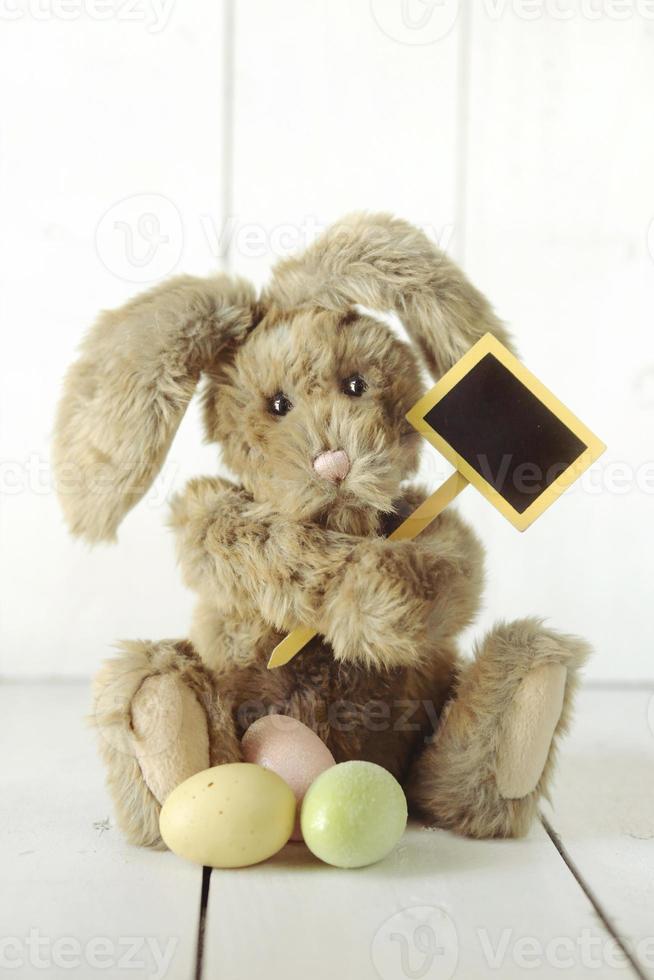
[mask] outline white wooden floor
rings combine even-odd
[[[525,841],[476,843],[413,825],[395,852],[382,864],[350,873],[317,863],[301,845],[290,845],[269,863],[243,871],[204,873],[167,853],[151,853],[126,846],[115,827],[93,741],[83,722],[89,694],[85,685],[6,685],[0,691],[2,790],[0,797],[0,974],[15,977],[194,978],[248,980],[265,976],[271,980],[404,980],[410,978],[478,978],[654,976],[654,692],[642,689],[587,689],[582,692],[576,724],[563,752],[552,806],[544,806],[544,819]]]

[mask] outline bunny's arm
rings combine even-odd
[[[313,624],[322,613],[325,599],[326,583],[335,570],[347,562],[352,552],[352,540],[347,535],[327,533],[317,525],[293,522],[272,516],[258,508],[244,490],[220,479],[201,478],[190,481],[183,494],[173,499],[171,524],[177,535],[178,554],[186,584],[205,595],[217,592],[239,609],[256,609],[265,620],[279,630],[289,630],[299,623]]]
[[[460,550],[444,534],[442,554],[434,540],[428,548],[411,541],[393,542],[378,537],[364,538],[331,531],[310,522],[292,522],[275,515],[262,514],[245,492],[220,479],[192,480],[183,495],[174,500],[172,524],[177,533],[179,557],[187,584],[205,595],[215,590],[242,609],[253,608],[277,630],[288,631],[298,625],[312,626],[330,642],[337,658],[390,666],[413,664],[420,655],[435,601],[446,603],[451,581],[457,579]]]
[[[474,532],[461,517],[455,508],[449,506],[412,542],[425,559],[430,555],[439,576],[438,583],[431,609],[429,633],[432,640],[453,637],[472,622],[479,608],[484,585],[484,548]],[[429,497],[427,491],[421,487],[413,486],[406,489],[403,500],[404,509],[411,513]]]

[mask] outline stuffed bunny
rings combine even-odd
[[[55,461],[62,504],[71,531],[91,541],[113,540],[120,521],[152,484],[201,377],[205,428],[239,483],[216,477],[194,478],[172,504],[172,521],[184,580],[199,596],[188,640],[132,641],[104,666],[96,680],[94,717],[119,823],[132,843],[160,846],[158,819],[161,804],[175,786],[201,768],[240,760],[240,740],[249,723],[266,712],[289,713],[316,730],[338,761],[355,758],[379,762],[402,781],[413,809],[432,823],[475,837],[523,835],[552,776],[555,743],[568,724],[578,671],[588,652],[585,642],[544,628],[536,618],[498,624],[482,642],[472,661],[460,657],[455,638],[477,613],[483,586],[483,550],[474,534],[450,507],[413,541],[389,541],[386,537],[427,495],[408,482],[417,470],[420,440],[404,417],[423,392],[419,357],[437,380],[487,331],[510,343],[487,301],[418,229],[386,215],[354,214],[327,231],[302,256],[280,262],[261,297],[242,279],[176,277],[98,319],[69,372],[56,423]],[[298,624],[315,628],[320,634],[291,664],[268,671],[269,653]],[[416,350],[363,309],[397,312]]]

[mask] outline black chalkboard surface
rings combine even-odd
[[[407,415],[410,422],[424,436],[520,530],[525,528],[604,451],[604,445],[505,347],[488,333],[475,345]]]
[[[462,380],[427,412],[424,420],[438,433],[519,513],[523,513],[529,505],[587,449],[587,445],[492,354],[487,353]]]

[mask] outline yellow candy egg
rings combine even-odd
[[[165,844],[176,854],[198,864],[219,868],[244,867],[264,861],[283,847],[292,833],[295,821],[296,801],[293,792],[279,775],[258,765],[247,763],[234,763],[217,766],[195,774],[175,788],[166,799],[160,814],[160,832]]]

